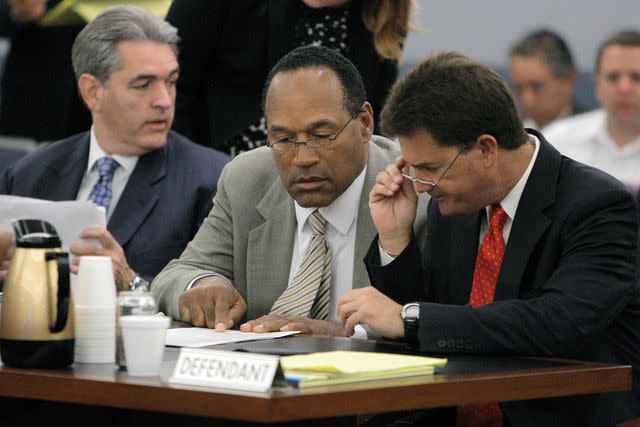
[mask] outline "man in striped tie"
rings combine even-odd
[[[559,399],[467,406],[448,409],[450,425],[496,426],[501,425],[612,425],[640,416],[640,351],[640,306],[636,272],[638,225],[634,198],[621,183],[605,173],[562,156],[538,131],[524,131],[511,93],[498,76],[486,66],[455,52],[439,52],[428,58],[394,86],[382,114],[382,127],[386,134],[398,136],[403,156],[379,174],[368,201],[378,234],[365,259],[373,286],[355,290],[341,297],[338,312],[347,334],[360,322],[386,337],[404,338],[423,352],[550,356],[634,365],[634,391]],[[412,231],[418,192],[431,194],[427,238],[416,238]]]
[[[378,173],[399,154],[398,144],[373,134],[373,112],[367,100],[362,79],[353,64],[337,52],[323,47],[302,47],[294,50],[281,59],[268,76],[263,97],[268,130],[269,146],[243,153],[230,162],[223,172],[213,210],[181,257],[168,265],[153,283],[152,291],[159,301],[159,309],[183,321],[220,330],[242,323],[241,330],[260,332],[292,329],[317,334],[345,335],[337,320],[336,309],[337,298],[351,289],[366,285],[368,280],[362,259],[375,232],[368,210],[368,194]]]

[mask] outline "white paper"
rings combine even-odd
[[[227,330],[223,332],[218,332],[213,329],[192,327],[194,328],[176,328],[167,330],[166,341],[166,346],[185,347],[190,347],[194,348],[224,344],[241,342],[259,340],[264,340],[283,337],[298,334],[299,331],[276,332],[266,333],[255,333],[232,330]]]
[[[79,240],[80,233],[87,227],[106,227],[106,215],[104,209],[89,201],[67,201],[55,202],[44,200],[12,196],[0,195],[0,229],[13,232],[12,221],[19,219],[39,219],[49,222],[56,230],[61,240],[63,250],[68,251],[70,245]]]

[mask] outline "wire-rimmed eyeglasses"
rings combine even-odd
[[[340,135],[353,120],[357,118],[359,114],[363,113],[366,110],[362,109],[357,111],[343,127],[333,135],[312,135],[307,141],[296,141],[289,137],[284,137],[279,139],[274,142],[268,141],[268,146],[277,151],[289,151],[294,149],[299,145],[303,144],[308,149],[314,149],[328,147],[333,141],[337,139]],[[269,139],[271,139],[271,135],[269,135]]]
[[[414,183],[419,183],[425,185],[431,186],[433,189],[439,183],[446,173],[452,166],[457,159],[467,147],[467,144],[463,144],[460,150],[446,168],[435,181],[430,181],[420,178],[416,178],[414,169],[411,166],[409,169],[410,174],[402,173],[402,176],[410,180]]]

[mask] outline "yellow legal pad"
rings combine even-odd
[[[146,9],[161,18],[165,17],[171,4],[171,0],[64,0],[55,7],[46,13],[39,22],[44,26],[59,26],[80,24],[91,21],[103,10],[116,5],[126,4],[138,6]]]
[[[281,357],[280,362],[287,380],[303,388],[324,385],[329,385],[374,380],[433,374],[435,367],[444,366],[448,359],[381,353],[346,351],[325,352]]]

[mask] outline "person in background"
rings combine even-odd
[[[78,257],[85,255],[103,255],[112,257],[116,284],[119,290],[144,287],[172,259],[178,257],[209,211],[219,175],[229,156],[195,144],[170,129],[174,113],[176,85],[180,72],[176,55],[178,38],[176,29],[144,9],[128,6],[108,8],[81,31],[73,45],[72,56],[79,91],[92,116],[93,125],[89,131],[51,144],[24,157],[0,175],[0,193],[52,200],[90,200],[105,208],[108,221],[106,229],[90,228],[83,231],[80,238],[95,239],[99,244],[84,240],[72,244],[69,250],[77,257],[73,260],[72,271],[77,271]]]
[[[267,130],[260,103],[260,92],[267,73],[283,55],[298,46],[311,45],[322,45],[336,50],[351,60],[362,75],[367,93],[375,114],[380,111],[389,89],[395,80],[402,55],[402,46],[408,30],[413,0],[284,0],[278,1],[256,0],[215,1],[181,0],[173,2],[166,19],[180,31],[182,41],[180,45],[182,78],[179,83],[175,129],[198,143],[234,154],[267,144]]]
[[[43,15],[58,4],[61,0],[0,0],[0,36],[9,38],[11,43],[0,84],[0,135],[6,135],[30,138],[39,141],[50,141],[67,137],[85,130],[91,125],[91,116],[83,104],[78,93],[71,61],[71,48],[76,37],[84,25],[72,25],[49,27],[40,26],[38,22]]]
[[[561,121],[548,130],[547,135],[552,142],[564,155],[607,172],[622,181],[633,193],[638,194],[640,187],[640,175],[637,170],[640,163],[640,30],[624,30],[616,33],[607,38],[599,47],[595,64],[595,90],[602,107],[600,109]]]
[[[558,119],[586,111],[573,98],[576,85],[576,71],[570,50],[566,42],[557,34],[549,30],[542,29],[527,34],[511,48],[509,69],[512,85],[524,117],[524,126],[536,129],[544,133],[547,127]]]
[[[353,64],[336,51],[323,47],[310,46],[297,48],[283,57],[268,75],[263,94],[264,111],[269,131],[269,145],[239,155],[224,168],[213,209],[179,259],[171,262],[154,280],[152,290],[161,310],[174,318],[199,326],[223,330],[237,324],[243,318],[250,320],[240,326],[243,331],[266,332],[288,328],[314,334],[343,335],[343,328],[337,323],[336,300],[343,293],[367,283],[367,275],[362,260],[374,231],[367,204],[368,194],[378,173],[400,153],[397,144],[385,138],[373,135],[373,110],[367,99],[362,79]],[[424,217],[419,216],[416,224],[421,225]]]
[[[426,59],[394,87],[382,113],[382,129],[398,137],[403,156],[378,175],[368,201],[378,234],[365,258],[372,285],[347,293],[340,299],[338,312],[347,334],[360,322],[388,338],[403,338],[425,353],[548,356],[632,365],[633,391],[463,407],[448,412],[461,425],[569,425],[592,426],[613,425],[640,415],[640,291],[636,266],[638,253],[638,221],[634,199],[619,181],[599,170],[562,156],[537,130],[524,130],[512,95],[502,80],[487,67],[456,52],[439,52]],[[418,210],[417,193],[430,193],[426,239],[415,238],[412,227]]]

